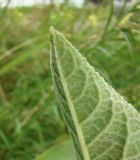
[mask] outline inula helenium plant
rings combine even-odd
[[[67,41],[63,35],[52,28],[51,29],[51,68],[56,94],[66,123],[73,140],[75,147],[77,160],[140,160],[140,115],[131,104],[127,103],[122,96],[121,96],[108,84],[104,80],[78,51],[78,50],[73,47],[71,43]]]

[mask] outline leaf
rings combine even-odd
[[[50,149],[50,150],[45,151],[45,152],[36,158],[36,160],[75,160],[73,145],[70,140],[68,140],[63,143]]]
[[[64,118],[68,128],[73,140],[76,150],[77,159],[80,160],[140,160],[140,115],[132,105],[126,102],[122,96],[121,96],[108,84],[105,81],[94,69],[78,51],[73,47],[71,43],[66,40],[62,34],[51,28],[51,44],[52,48],[51,55],[51,69],[55,88],[58,101],[59,101]]]

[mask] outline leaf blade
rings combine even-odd
[[[65,159],[70,160],[75,160],[74,152],[73,143],[72,145],[71,140],[66,140],[66,141],[60,144],[55,146],[52,148],[48,150],[47,150],[37,157],[36,160],[57,160],[55,159],[60,160],[67,160]]]
[[[56,57],[51,59],[51,63],[52,73],[57,94],[58,100],[60,103],[63,115],[67,125],[75,143],[75,147],[77,151],[78,159],[83,160],[109,160],[107,159],[116,160],[126,160],[124,159],[133,160],[135,157],[140,158],[140,140],[139,136],[140,130],[140,118],[139,113],[135,110],[133,106],[127,103],[112,87],[107,84],[104,80],[94,69],[66,39],[59,33],[53,29],[51,29],[52,37],[52,51],[51,55]],[[56,72],[59,75],[55,76]]]

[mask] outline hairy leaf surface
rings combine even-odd
[[[133,106],[125,101],[123,97],[121,96],[108,84],[105,81],[94,69],[80,53],[73,47],[71,43],[66,40],[62,34],[51,28],[51,68],[56,94],[61,107],[62,112],[66,123],[73,140],[76,150],[76,155],[78,160],[140,160],[140,117],[139,113],[135,110]]]

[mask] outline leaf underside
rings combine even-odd
[[[51,28],[51,70],[57,98],[59,103],[66,123],[73,140],[75,146],[76,152],[77,160],[140,160],[140,117],[139,113],[135,110],[133,106],[125,101],[123,97],[122,97],[108,84],[105,81],[94,69],[78,51],[73,47],[71,43],[67,41],[63,35],[55,30],[56,29]]]

